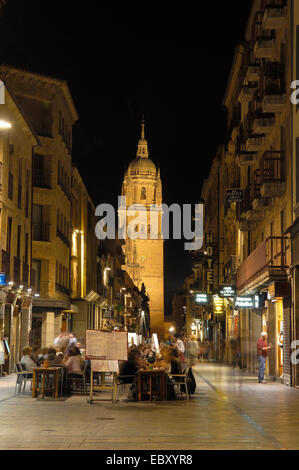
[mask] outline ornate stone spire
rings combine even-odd
[[[141,127],[141,137],[139,140],[137,152],[137,157],[148,158],[149,156],[147,141],[145,138],[145,123],[144,118],[142,118]]]

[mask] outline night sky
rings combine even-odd
[[[140,132],[140,121],[143,112],[146,120],[146,134],[149,144],[150,157],[161,169],[164,203],[197,203],[200,199],[203,179],[208,176],[209,168],[218,145],[223,142],[226,132],[225,112],[222,103],[237,43],[243,39],[247,19],[252,0],[234,0],[222,2],[198,2],[198,6],[175,7],[171,1],[162,8],[151,7],[148,2],[133,4],[122,2],[122,8],[116,3],[109,7],[100,6],[103,2],[93,1],[75,2],[63,0],[8,0],[0,24],[0,62],[67,80],[80,117],[74,129],[73,159],[77,165],[95,205],[105,202],[116,205],[126,167],[135,156]],[[181,289],[184,278],[191,272],[191,263],[181,241],[166,241],[165,247],[166,314],[170,311],[170,301],[174,292]]]

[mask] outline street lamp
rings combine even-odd
[[[12,127],[11,123],[7,122],[9,121],[0,120],[0,129],[8,129]]]

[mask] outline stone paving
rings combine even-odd
[[[141,449],[148,450],[245,449],[299,449],[299,391],[277,383],[258,384],[256,378],[248,376],[243,372],[224,365],[206,363],[197,365],[194,371],[198,387],[196,393],[190,401],[183,400],[150,403],[146,402],[136,403],[123,400],[116,404],[112,404],[107,401],[89,405],[85,396],[75,395],[64,400],[34,399],[30,396],[29,387],[26,395],[14,396],[15,374],[0,379],[0,449],[35,449],[84,450],[91,449],[100,450]]]

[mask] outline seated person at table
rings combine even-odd
[[[42,357],[40,361],[41,362],[42,362],[47,359],[48,359],[48,348],[46,347],[44,348],[42,348]]]
[[[144,366],[144,362],[142,360],[140,352],[137,348],[131,348],[128,353],[128,361],[123,362],[123,363],[120,368],[120,372],[119,374],[120,376],[125,375],[136,375],[137,371]],[[132,378],[128,377],[127,377],[119,379],[121,383],[132,383]]]
[[[41,348],[37,346],[35,346],[31,355],[32,360],[37,364],[35,365],[40,365],[41,362],[43,362],[43,356],[41,352]]]
[[[23,349],[23,355],[20,362],[24,367],[26,371],[32,371],[33,369],[33,368],[37,367],[36,363],[32,360],[31,356],[32,352],[32,348],[28,346]]]
[[[83,373],[83,368],[84,362],[81,356],[80,351],[77,347],[72,347],[68,352],[68,357],[66,361],[65,360],[64,365],[66,368],[68,373],[68,377],[82,377]]]
[[[49,348],[48,353],[48,357],[49,365],[54,367],[57,366],[63,366],[63,364],[62,357],[57,355],[56,354],[56,350],[53,348]]]
[[[167,374],[180,374],[182,370],[181,364],[176,350],[172,347],[168,346],[162,346],[160,349],[161,355],[161,359],[154,364],[154,366],[163,367],[166,373]],[[174,400],[176,397],[174,386],[174,381],[176,380],[171,378],[167,375],[166,377],[167,391],[167,400]]]
[[[176,374],[181,373],[181,366],[180,361],[178,357],[177,351],[172,347],[168,346],[164,345],[166,346],[161,346],[160,350],[161,358],[154,363],[154,367],[162,367],[165,371],[167,373],[171,373]]]

